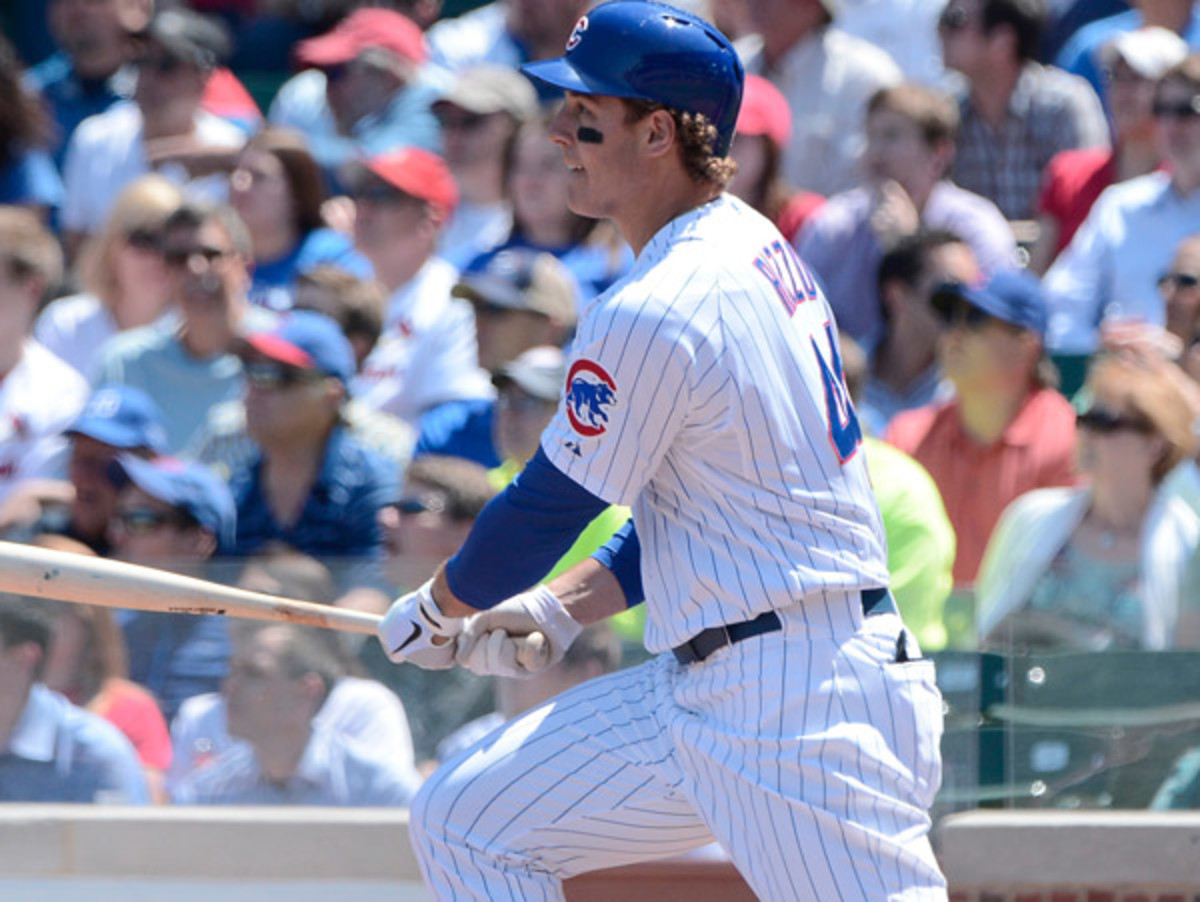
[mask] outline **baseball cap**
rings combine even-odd
[[[204,69],[213,69],[227,58],[231,50],[230,39],[223,26],[214,20],[186,9],[171,8],[158,12],[138,35],[142,41],[157,44],[172,57]]]
[[[955,300],[962,300],[992,317],[1020,328],[1043,335],[1046,325],[1046,303],[1040,282],[1025,270],[1001,270],[980,285],[973,286],[957,282],[948,282],[936,287],[931,295],[931,303],[940,314],[946,314]]]
[[[1188,45],[1179,35],[1164,27],[1152,26],[1121,33],[1103,46],[1100,52],[1100,62],[1108,68],[1121,59],[1142,78],[1156,80],[1170,68],[1184,59],[1189,53]]]
[[[424,201],[439,209],[446,217],[452,213],[458,202],[458,188],[450,169],[441,157],[431,152],[415,147],[406,148],[368,158],[361,163],[363,167],[391,186],[407,194]]]
[[[155,453],[162,453],[166,448],[167,441],[162,412],[156,403],[140,389],[127,385],[113,385],[97,389],[90,397],[82,412],[65,432],[84,436],[117,448],[126,449],[146,449]]]
[[[529,311],[541,314],[566,325],[573,325],[577,320],[576,304],[578,293],[578,284],[568,268],[551,254],[526,248],[509,248],[477,258],[461,275],[458,283],[452,290],[452,295],[478,303],[491,304],[516,311]]]
[[[484,115],[505,111],[519,121],[531,120],[537,113],[539,108],[537,93],[529,79],[516,70],[506,66],[491,64],[482,64],[465,68],[457,72],[450,87],[434,105],[449,103],[473,113]]]
[[[714,26],[692,13],[645,0],[616,0],[596,6],[578,20],[567,41],[563,57],[528,63],[521,67],[527,75],[552,86],[573,92],[656,102],[681,111],[703,114],[717,128],[718,136],[713,152],[722,156],[729,152],[741,99],[744,68],[731,42]]]
[[[303,65],[322,67],[348,62],[370,47],[389,51],[402,58],[418,64],[425,61],[427,54],[423,33],[413,21],[400,13],[383,8],[363,7],[349,14],[330,31],[298,43],[296,50],[297,61]]]
[[[738,134],[767,137],[780,149],[789,143],[792,127],[792,118],[790,108],[784,96],[770,81],[758,75],[746,75],[741,108],[737,119],[736,130]]]
[[[252,332],[244,338],[243,344],[259,354],[276,361],[305,370],[316,371],[348,383],[355,373],[355,359],[351,345],[336,322],[324,314],[306,310],[296,310],[281,315],[275,326],[268,330]]]
[[[200,463],[169,457],[159,457],[148,460],[127,453],[119,455],[113,462],[114,474],[119,477],[118,482],[127,481],[159,501],[186,512],[202,526],[213,533],[222,549],[228,549],[234,544],[236,536],[236,506],[229,487],[211,469]]]
[[[492,379],[494,385],[499,389],[509,384],[514,384],[530,395],[544,401],[557,402],[563,392],[566,373],[565,359],[562,350],[556,347],[545,345],[528,349],[513,360],[502,366]]]

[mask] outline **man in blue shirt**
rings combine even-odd
[[[114,726],[97,716],[79,708],[38,681],[53,632],[50,610],[45,602],[5,595],[0,601],[0,801],[147,803],[148,797],[144,775],[132,745]]]
[[[293,311],[271,330],[249,334],[240,350],[248,388],[245,402],[247,429],[260,452],[230,478],[238,509],[237,554],[252,554],[273,542],[282,542],[332,565],[343,588],[386,585],[379,572],[383,537],[376,517],[381,507],[395,497],[396,474],[384,460],[348,435],[340,415],[354,367],[353,350],[337,324],[326,316],[309,311]],[[376,601],[386,605],[386,596]]]

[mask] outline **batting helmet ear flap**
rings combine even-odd
[[[711,24],[687,12],[644,0],[616,0],[596,7],[579,19],[567,42],[565,55],[557,59],[530,63],[521,68],[528,76],[559,88],[577,93],[652,101],[680,111],[703,114],[719,131],[714,154],[726,157],[732,143],[743,90],[744,68],[731,42]]]

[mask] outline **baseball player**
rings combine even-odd
[[[632,273],[586,306],[569,363],[564,399],[527,469],[482,514],[461,549],[428,584],[394,602],[379,633],[391,659],[444,668],[458,661],[478,671],[516,676],[557,660],[584,625],[646,599],[649,662],[581,685],[532,710],[445,763],[413,801],[411,832],[427,884],[440,899],[562,899],[561,880],[581,872],[676,854],[717,839],[760,898],[772,900],[945,899],[945,885],[928,842],[928,811],[940,779],[941,707],[930,662],[922,659],[888,595],[883,534],[860,447],[861,431],[844,385],[831,309],[807,269],[768,220],[723,191],[733,169],[728,157],[742,92],[743,70],[727,38],[691,14],[642,0],[618,0],[593,9],[576,24],[562,58],[526,65],[527,74],[567,92],[550,130],[570,172],[569,201],[579,215],[611,218],[638,255]],[[594,515],[610,504],[630,504],[634,517],[603,550],[545,586],[530,589]],[[532,636],[544,636],[549,655],[538,657]]]

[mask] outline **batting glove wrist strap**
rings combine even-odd
[[[583,630],[583,626],[570,615],[560,600],[548,587],[543,584],[515,598],[514,601],[519,600],[550,642],[552,652],[558,652],[554,657],[560,658]]]
[[[418,589],[399,598],[393,603],[380,623],[378,630],[379,639],[389,659],[396,663],[407,661],[428,669],[446,669],[454,664],[454,638],[462,631],[467,618],[445,616],[432,596],[432,579]]]

